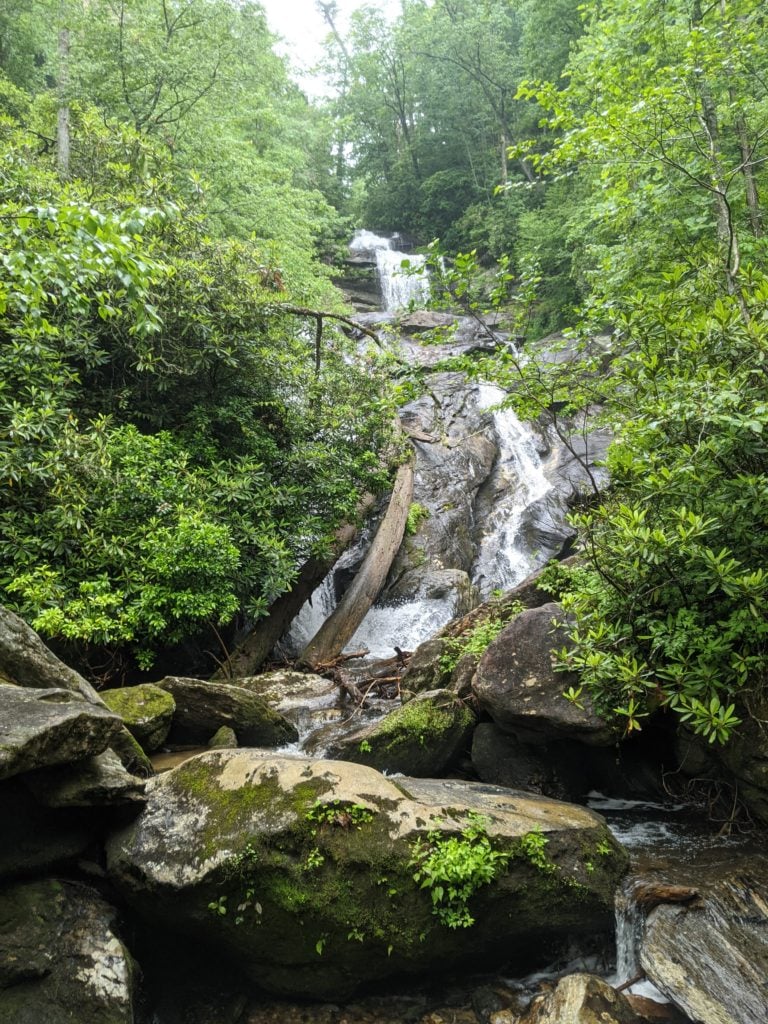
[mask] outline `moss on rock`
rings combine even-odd
[[[141,684],[134,686],[102,691],[101,696],[108,708],[120,716],[131,734],[145,751],[150,753],[158,749],[164,742],[169,732],[176,704],[172,695],[152,684]]]

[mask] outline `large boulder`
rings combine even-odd
[[[598,746],[614,744],[617,738],[616,730],[597,715],[585,694],[578,704],[564,700],[563,691],[579,683],[575,673],[554,671],[553,652],[568,645],[567,621],[559,605],[552,603],[523,612],[509,623],[490,645],[480,660],[473,684],[473,689],[480,708],[488,713],[500,728],[530,741],[567,737]]]
[[[444,690],[424,692],[387,714],[381,721],[348,735],[339,743],[331,745],[328,756],[368,765],[378,770],[420,777],[438,777],[452,765],[466,748],[476,721],[475,714],[453,694]]]
[[[172,695],[176,708],[168,740],[175,744],[206,744],[218,729],[226,725],[234,730],[239,744],[246,746],[277,747],[294,742],[299,738],[295,727],[265,702],[244,688],[230,684],[206,682],[202,680],[167,676],[155,685]]]
[[[691,1018],[711,1024],[754,1024],[768,1020],[768,859],[755,854],[728,869],[721,866],[706,873],[697,871],[695,880],[701,898],[685,905],[679,903],[658,905],[648,914],[640,949],[640,963],[653,983]]]
[[[113,836],[108,845],[108,872],[126,900],[155,928],[169,928],[223,952],[261,987],[282,994],[338,998],[373,979],[495,959],[523,963],[546,959],[559,938],[612,929],[614,888],[627,860],[600,817],[583,808],[472,783],[384,777],[370,768],[345,762],[276,757],[250,750],[208,752],[149,782],[149,804],[133,823]]]
[[[145,752],[151,753],[160,748],[168,736],[175,709],[175,701],[170,693],[152,684],[140,684],[133,686],[102,691],[100,695],[105,704],[115,713],[119,715],[130,732]]]
[[[135,1015],[137,971],[130,954],[116,932],[116,911],[95,892],[82,884],[49,879],[10,886],[0,890],[0,1018],[4,1024],[117,1024],[134,1024]]]
[[[106,707],[94,688],[74,670],[67,666],[49,650],[37,634],[19,616],[0,605],[0,683],[10,683],[22,687],[36,689],[65,689],[82,698],[90,704],[102,709]],[[130,772],[152,771],[145,756],[121,721],[117,718],[118,726],[109,744],[119,757],[125,768]]]
[[[36,689],[0,684],[0,779],[47,766],[80,761],[103,752],[123,726],[120,719],[105,708],[88,703],[78,694],[66,689]]]

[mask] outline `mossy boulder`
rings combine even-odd
[[[208,682],[198,679],[167,676],[156,685],[173,697],[176,707],[168,740],[175,744],[205,745],[219,728],[224,726],[234,729],[239,745],[273,748],[297,741],[298,735],[295,726],[263,700],[247,690],[236,685]]]
[[[120,716],[128,729],[145,752],[151,753],[158,749],[165,741],[169,732],[176,705],[174,698],[170,693],[152,684],[140,684],[135,686],[102,691],[100,695],[105,704],[114,712]]]
[[[279,994],[336,999],[375,979],[495,960],[525,965],[546,960],[559,940],[613,928],[613,892],[627,859],[599,816],[580,807],[473,783],[385,777],[371,768],[346,762],[277,757],[251,750],[204,753],[148,783],[148,804],[139,817],[108,842],[108,874],[129,904],[155,929],[169,928],[225,955],[258,985]],[[451,840],[472,881],[490,872],[464,902],[472,927],[448,927],[437,893],[413,878],[434,852],[439,861]]]
[[[135,1020],[137,971],[131,956],[116,931],[117,912],[94,891],[81,884],[48,879],[10,886],[0,890],[0,1018],[4,1024],[96,1024],[132,1024]]]
[[[453,694],[443,689],[419,694],[372,726],[358,731],[331,748],[329,756],[368,765],[380,771],[423,777],[439,776],[449,768],[467,747],[476,721],[475,713]]]

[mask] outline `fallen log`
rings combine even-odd
[[[303,650],[299,659],[299,664],[313,669],[318,665],[331,660],[339,654],[352,637],[381,590],[404,535],[413,492],[414,471],[412,460],[398,469],[388,507],[361,567],[335,610]]]

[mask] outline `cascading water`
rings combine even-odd
[[[502,499],[495,504],[487,525],[472,572],[473,582],[484,597],[488,597],[494,588],[509,589],[526,577],[537,565],[536,555],[521,542],[521,527],[526,510],[546,495],[553,488],[544,473],[533,434],[518,418],[511,408],[494,410],[494,423],[499,443],[499,468],[504,477],[511,483]],[[500,403],[506,395],[500,388],[486,384],[478,386],[478,405],[487,410]]]
[[[392,248],[392,239],[378,235],[366,230],[361,230],[355,233],[349,248],[353,254],[371,253],[375,255],[383,308],[388,312],[397,312],[413,303],[417,305],[425,302],[429,295],[429,279],[426,263],[426,258],[422,255],[411,255]],[[405,261],[410,268],[406,271],[402,268]]]

